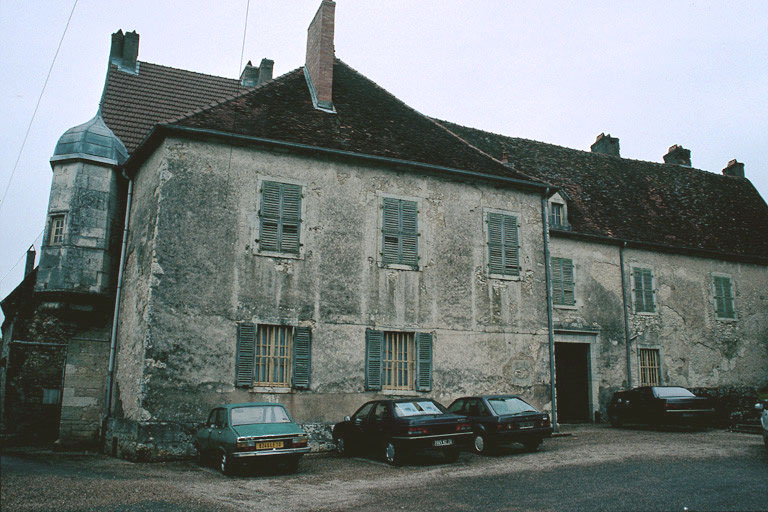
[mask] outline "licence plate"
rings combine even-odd
[[[270,449],[283,448],[285,442],[281,441],[270,441],[268,442],[260,442],[256,443],[256,449]]]
[[[521,423],[519,426],[520,429],[530,429],[534,428],[534,423],[532,422],[524,422],[526,423]]]
[[[433,441],[433,446],[438,447],[445,446],[449,446],[453,444],[453,440],[451,439],[439,439],[441,440],[437,440]]]

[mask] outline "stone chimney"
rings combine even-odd
[[[620,156],[620,152],[619,139],[613,137],[609,134],[607,135],[603,133],[597,136],[596,141],[591,146],[591,150],[593,153],[597,153],[615,156]]]
[[[259,85],[268,81],[272,80],[273,74],[274,61],[269,59],[263,58],[260,63],[259,70],[257,85]]]
[[[741,177],[745,177],[744,164],[739,162],[735,159],[729,161],[727,166],[722,170],[722,174],[726,176]]]
[[[137,62],[139,43],[139,35],[134,31],[123,34],[121,29],[111,35],[110,63],[117,65],[120,70],[134,74],[138,73],[138,67]]]
[[[259,85],[272,79],[274,61],[264,58],[258,67],[253,66],[251,61],[248,61],[240,76],[240,82],[243,87],[254,87]]]
[[[26,254],[26,258],[25,267],[24,277],[28,276],[34,269],[34,265],[36,253],[34,246],[30,246]]]
[[[677,145],[672,145],[669,149],[667,154],[663,156],[664,162],[668,164],[675,164],[690,167],[691,165],[691,155],[690,150],[686,149],[681,146]]]
[[[333,70],[334,58],[334,30],[335,2],[331,0],[323,0],[313,20],[310,24],[308,30],[306,58],[304,71],[315,108],[329,112],[335,112],[332,101]]]

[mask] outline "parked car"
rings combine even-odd
[[[548,414],[541,412],[518,396],[512,395],[484,395],[478,396],[463,397],[454,401],[448,408],[449,412],[467,416],[473,427],[473,434],[471,446],[475,453],[485,454],[494,450],[500,445],[514,443],[521,443],[528,451],[536,451],[543,439],[551,436],[553,429]]]
[[[756,404],[755,409],[761,413],[760,421],[764,443],[767,452],[768,450],[768,401],[764,401]]]
[[[620,426],[625,423],[646,424],[711,425],[714,415],[714,408],[710,399],[696,396],[686,388],[673,386],[647,386],[635,388],[631,390],[616,392],[607,406],[607,412],[610,423],[614,426]]]
[[[375,400],[362,405],[351,417],[347,416],[344,421],[336,424],[333,429],[333,438],[340,454],[345,455],[363,452],[378,454],[389,464],[396,465],[402,461],[404,455],[424,450],[440,451],[448,461],[455,461],[459,455],[459,444],[462,439],[468,439],[471,434],[471,426],[464,417],[448,413],[444,407],[434,400],[423,398]]]
[[[224,405],[214,408],[210,413],[207,421],[196,433],[194,443],[200,462],[216,461],[223,473],[230,474],[236,466],[256,459],[267,460],[271,463],[284,465],[289,471],[294,472],[298,469],[299,460],[303,454],[309,452],[308,435],[293,420],[283,405],[271,403],[240,403]]]

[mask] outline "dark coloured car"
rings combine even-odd
[[[207,422],[196,433],[194,442],[201,464],[216,460],[222,473],[230,474],[236,466],[252,460],[265,460],[272,464],[282,465],[292,472],[296,471],[302,455],[310,451],[308,444],[308,435],[295,423],[286,409],[281,404],[267,403],[239,403],[219,406],[210,412]]]
[[[714,416],[714,408],[710,399],[696,396],[686,388],[673,386],[645,386],[626,391],[616,392],[607,406],[607,412],[610,423],[614,426],[620,426],[624,424],[678,425],[695,425],[704,426],[712,423]]]
[[[764,401],[756,404],[755,408],[760,415],[760,425],[766,451],[768,451],[768,401]]]
[[[459,442],[471,436],[471,427],[464,417],[449,413],[442,405],[431,399],[417,399],[377,400],[366,403],[351,416],[333,427],[333,437],[339,452],[343,455],[362,453],[371,453],[379,455],[389,464],[396,465],[402,461],[405,454],[412,454],[423,450],[440,451],[448,461],[455,461],[459,455]]]
[[[448,407],[447,411],[466,416],[473,426],[472,448],[476,454],[484,454],[492,451],[501,445],[513,443],[521,443],[528,451],[536,451],[543,439],[551,436],[553,429],[548,414],[539,411],[517,395],[485,395],[483,396],[462,397],[456,400]]]

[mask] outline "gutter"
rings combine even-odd
[[[198,136],[215,137],[243,143],[261,145],[281,149],[286,149],[351,158],[376,163],[399,166],[405,166],[424,171],[438,172],[464,178],[482,179],[520,188],[525,188],[543,192],[552,189],[551,185],[533,181],[490,174],[477,171],[472,171],[400,159],[310,145],[252,136],[236,134],[215,130],[182,126],[169,124],[157,124],[125,163],[124,167],[136,170],[143,159],[144,153],[151,152],[159,142],[163,132],[176,133],[192,136]]]
[[[105,414],[102,435],[102,439],[106,431],[107,420],[111,417],[113,380],[116,359],[117,335],[119,310],[123,280],[123,275],[127,246],[127,239],[128,233],[133,191],[133,180],[127,176],[123,168],[122,174],[128,181],[128,186],[127,199],[122,240],[117,284],[110,341],[110,351],[107,381],[107,387],[105,403]]]
[[[553,433],[558,433],[555,380],[555,361],[554,338],[553,311],[553,306],[551,288],[551,282],[549,240],[549,225],[547,211],[547,199],[550,191],[548,187],[541,199],[542,225],[542,232],[544,247],[547,312],[548,330],[549,361],[550,377],[550,390],[552,406],[552,419]]]

